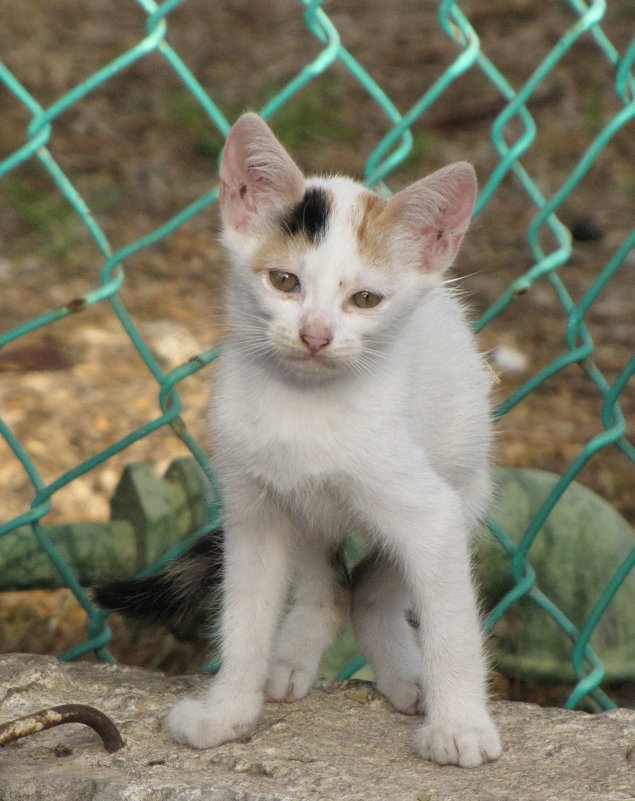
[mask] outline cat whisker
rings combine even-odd
[[[482,274],[482,271],[478,270],[473,272],[460,275],[446,276],[442,282],[442,286],[448,286],[460,283],[466,280]]]

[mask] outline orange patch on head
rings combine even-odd
[[[251,268],[252,272],[257,273],[274,268],[285,269],[289,267],[290,258],[292,254],[296,254],[300,251],[305,250],[307,246],[300,240],[289,240],[280,230],[274,229],[263,239],[262,243],[255,254],[251,262]]]
[[[357,208],[355,210],[355,230],[360,254],[374,263],[382,264],[388,262],[390,241],[389,232],[391,225],[389,217],[386,213],[387,201],[375,193],[368,191],[360,195]]]

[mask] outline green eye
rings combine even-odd
[[[279,291],[287,293],[292,292],[300,287],[300,281],[296,275],[282,270],[274,270],[269,272],[269,278],[273,287]]]
[[[362,291],[356,292],[351,298],[352,303],[359,308],[371,308],[377,306],[382,301],[383,297],[380,295],[363,289]]]

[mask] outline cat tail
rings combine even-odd
[[[220,585],[222,574],[223,548],[223,529],[216,529],[201,536],[180,556],[175,559],[164,571],[153,576],[115,580],[93,589],[93,599],[98,606],[147,623],[164,623],[179,631],[184,632],[197,627],[189,624],[199,618],[209,606],[211,592]]]

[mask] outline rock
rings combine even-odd
[[[196,339],[187,327],[168,319],[162,319],[142,323],[140,327],[143,333],[148,339],[155,354],[168,370],[173,369],[205,349],[204,345]]]
[[[505,373],[520,374],[527,371],[529,364],[529,360],[527,355],[516,348],[505,344],[501,344],[496,346],[490,356],[490,359],[495,368]]]
[[[422,797],[431,801],[576,801],[631,801],[635,792],[635,768],[629,758],[635,741],[635,710],[616,710],[595,716],[519,703],[497,702],[491,707],[501,730],[505,751],[499,762],[471,770],[433,765],[416,757],[409,744],[415,721],[394,711],[368,684],[322,681],[305,700],[295,704],[269,704],[250,741],[230,743],[211,751],[195,751],[172,742],[161,726],[161,717],[179,694],[199,688],[208,680],[202,677],[170,678],[136,668],[86,663],[61,663],[51,657],[15,655],[0,657],[0,722],[61,703],[88,703],[109,715],[119,728],[127,744],[114,754],[107,754],[95,732],[78,724],[64,725],[5,745],[0,751],[0,798],[7,801],[226,801],[407,801]]]
[[[596,493],[575,481],[569,485],[540,530],[528,553],[528,561],[535,570],[539,588],[580,630],[590,617],[599,598],[624,560],[629,559],[635,542],[631,526],[614,508]],[[538,605],[528,598],[522,598],[508,611],[495,631],[497,668],[507,675],[520,675],[534,681],[577,681],[571,661],[573,645],[556,622]],[[561,477],[546,471],[527,468],[500,468],[495,471],[496,501],[491,517],[515,544],[519,543]],[[590,643],[602,660],[605,670],[604,683],[635,680],[635,575],[631,571],[596,627]],[[477,557],[480,593],[487,609],[493,608],[515,585],[511,571],[511,561],[494,537],[487,534],[478,540]]]

